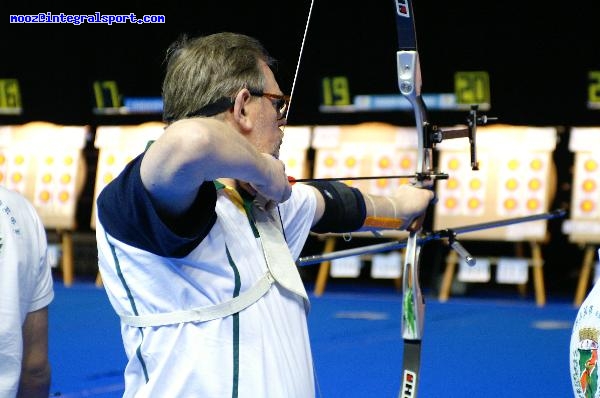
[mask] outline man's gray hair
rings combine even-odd
[[[223,32],[195,38],[182,37],[169,47],[166,58],[167,66],[162,88],[163,106],[163,120],[171,122],[181,119],[199,109],[224,98],[233,98],[241,88],[251,88],[260,90],[264,88],[265,78],[258,62],[263,59],[271,68],[275,63],[275,59],[271,57],[260,42],[254,38],[242,34]]]

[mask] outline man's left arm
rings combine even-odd
[[[315,194],[317,203],[313,225],[313,231],[318,233],[331,232],[348,232],[364,230],[381,230],[385,229],[406,230],[418,229],[422,223],[427,207],[434,197],[433,192],[428,189],[415,187],[407,184],[399,187],[394,195],[388,196],[372,195],[339,182],[320,182],[307,184],[312,187]]]

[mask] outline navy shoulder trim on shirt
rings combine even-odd
[[[140,167],[143,153],[128,164],[121,173],[102,190],[97,199],[98,218],[107,233],[119,240],[130,245],[164,257],[183,257],[190,253],[208,234],[216,221],[216,215],[215,208],[217,195],[215,186],[213,182],[204,182],[201,186],[194,202],[187,213],[175,219],[165,219],[158,214],[141,180]]]

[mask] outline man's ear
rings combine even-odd
[[[234,100],[233,113],[233,118],[243,131],[249,131],[253,128],[253,124],[249,116],[247,107],[251,97],[250,93],[247,89],[243,89],[239,91]]]

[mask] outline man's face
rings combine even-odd
[[[285,118],[278,120],[278,112],[275,105],[276,101],[266,96],[253,96],[251,102],[248,108],[254,123],[252,131],[248,136],[248,140],[261,152],[270,154],[278,158],[279,156],[279,150],[282,143],[283,135],[282,127],[287,123]],[[283,94],[276,81],[273,73],[269,67],[265,62],[259,61],[264,74],[266,81],[264,88],[264,93]]]

